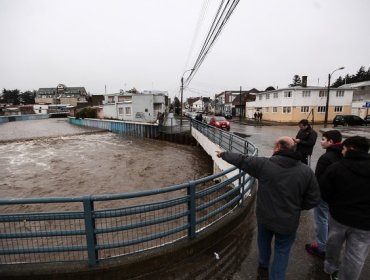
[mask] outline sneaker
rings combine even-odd
[[[266,268],[259,266],[258,269],[258,273],[257,280],[268,280],[269,278],[268,268]]]
[[[338,280],[339,279],[338,276],[338,271],[335,272],[331,274],[330,275],[330,280]]]
[[[314,256],[318,257],[324,260],[325,258],[325,252],[319,251],[318,246],[316,243],[311,243],[313,244],[306,244],[305,247],[306,251],[310,254]]]

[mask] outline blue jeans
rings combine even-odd
[[[318,249],[321,253],[326,251],[326,244],[328,236],[328,223],[329,209],[328,205],[325,201],[321,200],[319,204],[314,210],[315,227],[316,237],[316,241],[318,245]]]
[[[285,280],[285,273],[288,265],[289,253],[292,246],[294,242],[296,236],[296,232],[291,233],[286,235],[277,233],[265,228],[262,224],[258,224],[258,233],[257,238],[259,253],[259,263],[260,267],[269,268],[270,259],[271,255],[271,246],[272,238],[275,237],[274,258],[272,262],[271,268],[269,271],[269,280]]]

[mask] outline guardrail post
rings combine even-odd
[[[91,196],[84,196],[83,200],[85,223],[86,238],[88,253],[88,263],[90,266],[94,266],[97,262],[98,258],[98,251],[96,250],[96,246],[97,242],[95,232],[95,219],[93,215],[94,207],[92,199],[91,201]]]
[[[195,238],[196,234],[196,210],[195,191],[195,186],[196,188],[194,181],[190,181],[187,189],[188,201],[188,212],[189,210],[188,218],[188,225],[189,223],[188,235],[191,239]]]
[[[233,136],[231,133],[229,140],[229,149],[227,150],[232,151]]]

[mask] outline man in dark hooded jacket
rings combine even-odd
[[[288,263],[290,249],[294,242],[297,228],[298,228],[301,211],[310,209],[316,206],[320,199],[319,187],[313,171],[306,165],[300,162],[300,155],[295,152],[295,144],[292,138],[285,136],[278,139],[275,143],[273,156],[269,158],[263,157],[250,157],[245,155],[227,152],[217,152],[217,156],[243,170],[258,179],[258,186],[256,211],[258,231],[257,239],[259,251],[259,267],[258,269],[259,279],[271,279],[269,280],[285,279],[285,274]],[[274,258],[271,266],[270,273],[268,273],[271,254],[271,243],[274,236],[275,244]]]
[[[370,143],[365,137],[357,136],[347,138],[343,143],[343,159],[331,165],[320,179],[320,184],[323,198],[329,205],[329,231],[324,268],[325,272],[331,275],[331,279],[355,280],[359,278],[361,273],[362,268],[369,252],[370,244],[370,156],[369,151]],[[341,251],[344,243],[346,244],[341,265],[340,260]]]
[[[300,129],[297,134],[295,139],[294,140],[297,144],[297,150],[301,155],[301,161],[306,164],[310,166],[310,158],[312,154],[313,148],[316,142],[317,136],[317,135],[316,131],[312,128],[307,119],[302,119],[298,124]]]

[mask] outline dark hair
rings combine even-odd
[[[309,123],[307,119],[303,119],[301,120],[300,120],[298,124],[303,124],[301,125],[308,126],[309,124]]]
[[[357,136],[352,136],[354,137],[350,137],[343,141],[343,146],[348,147],[346,148],[351,148],[354,150],[362,152],[368,153],[370,146],[369,139],[368,141],[365,137]]]
[[[337,130],[328,130],[330,131],[326,131],[321,135],[324,137],[328,139],[328,140],[332,140],[334,143],[338,143],[342,141],[342,137],[341,133]]]

